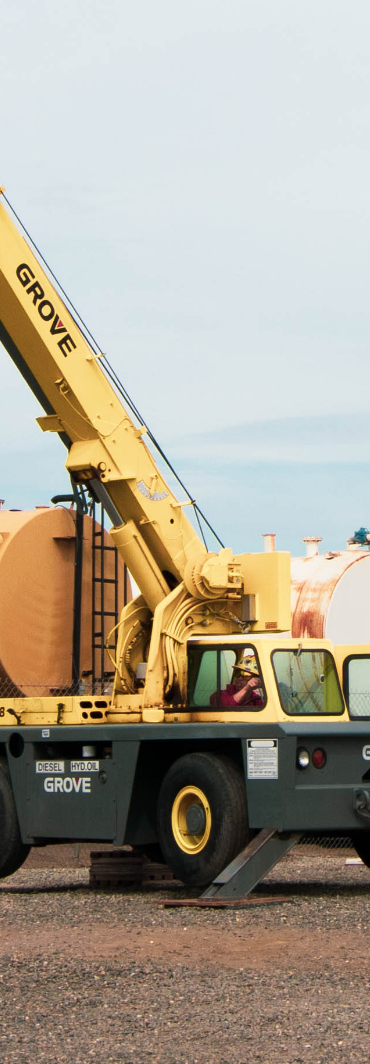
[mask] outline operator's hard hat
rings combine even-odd
[[[234,669],[246,674],[250,674],[259,676],[259,669],[255,658],[251,658],[244,659],[240,662],[235,664]]]

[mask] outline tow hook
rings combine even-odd
[[[360,790],[355,792],[354,797],[354,808],[357,813],[361,816],[365,818],[370,819],[370,799],[369,792],[365,790]]]

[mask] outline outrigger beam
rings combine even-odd
[[[210,886],[200,897],[205,898],[235,898],[247,896],[259,883],[264,877],[301,838],[301,834],[293,833],[278,833],[277,829],[266,828],[260,831],[232,862],[220,873]]]

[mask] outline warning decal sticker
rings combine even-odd
[[[247,740],[247,779],[278,779],[278,739],[255,739],[253,740]]]

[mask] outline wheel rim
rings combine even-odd
[[[199,853],[206,845],[210,835],[212,822],[211,809],[205,794],[201,789],[194,786],[186,786],[178,793],[173,804],[171,818],[173,836],[178,846],[184,853],[191,854]],[[198,822],[198,827],[189,830],[189,822]]]

